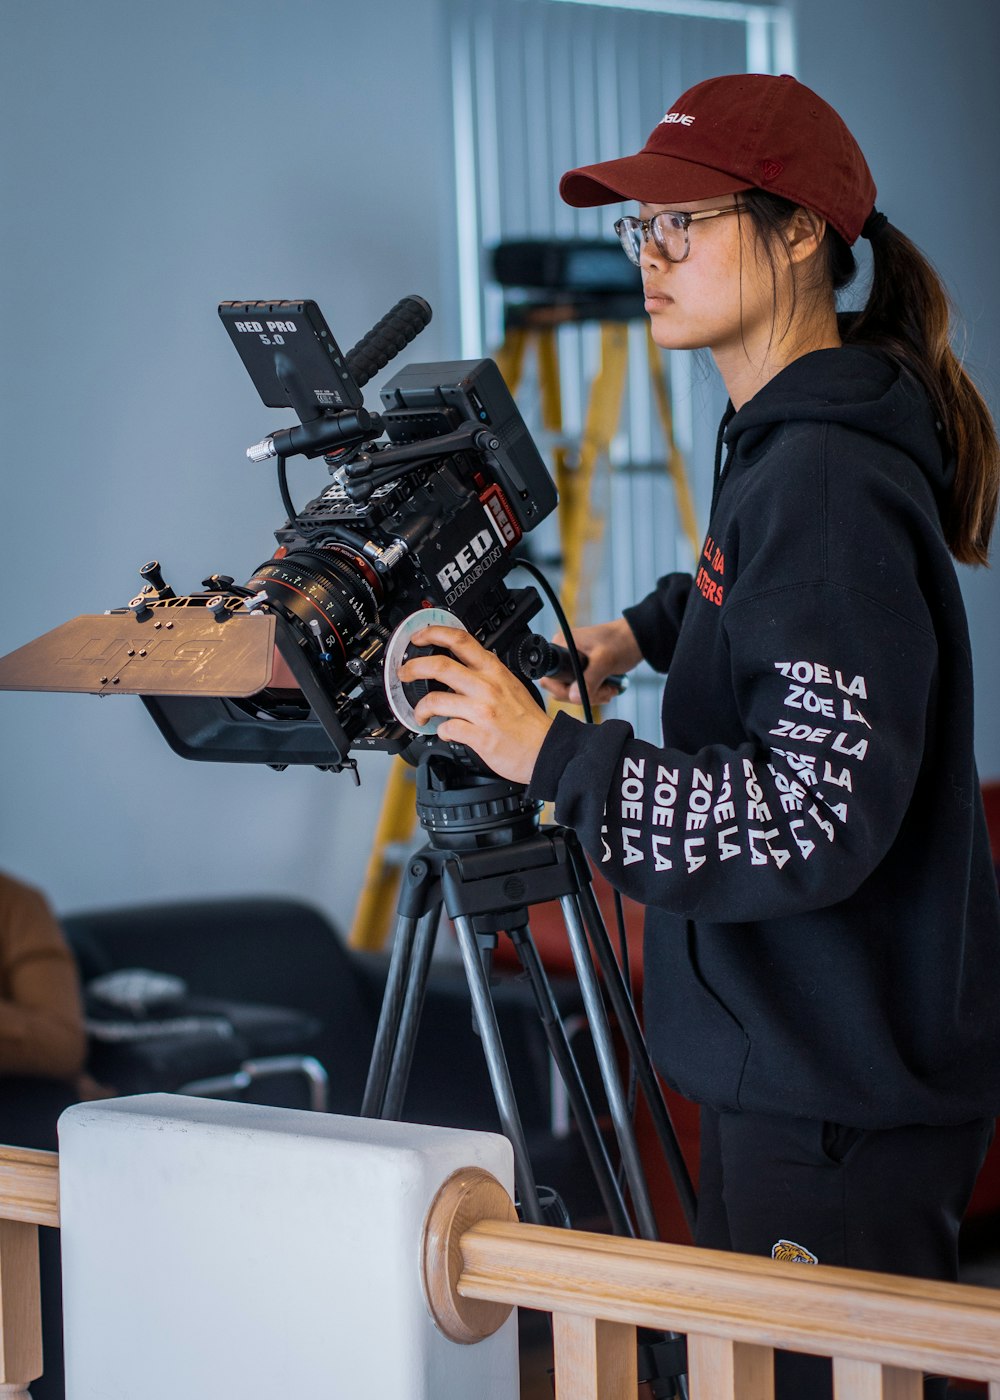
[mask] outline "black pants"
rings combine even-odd
[[[807,1120],[701,1109],[701,1161],[696,1242],[699,1246],[772,1256],[807,1265],[812,1262],[948,1281],[957,1279],[959,1227],[993,1133],[993,1119],[949,1127],[910,1126],[884,1130],[864,1130]],[[832,1394],[830,1362],[790,1353],[776,1355],[776,1393],[778,1400],[824,1400]]]

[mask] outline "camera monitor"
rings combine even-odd
[[[363,398],[318,305],[313,300],[286,301],[222,302],[218,312],[264,404],[270,407],[291,407],[304,423],[332,411],[363,407]]]

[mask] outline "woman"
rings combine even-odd
[[[695,578],[673,574],[618,621],[578,631],[594,699],[609,698],[603,679],[644,659],[667,674],[661,746],[639,741],[621,720],[590,728],[561,713],[551,721],[498,661],[467,636],[432,627],[414,639],[452,653],[407,662],[405,678],[433,677],[449,686],[420,700],[416,716],[447,715],[439,736],[470,746],[496,771],[554,804],[611,883],[648,906],[645,949],[646,1026],[655,1060],[667,1081],[703,1107],[698,1244],[943,1279],[955,1278],[957,1230],[1000,1109],[1000,914],[972,748],[972,682],[966,621],[952,560],[984,564],[997,506],[1000,453],[988,410],[948,347],[948,304],[935,274],[913,245],[874,209],[875,187],[861,151],[837,113],[793,78],[740,74],[705,81],[680,97],[639,154],[567,173],[560,192],[577,207],[637,199],[640,210],[615,224],[628,255],[640,265],[653,335],[662,348],[709,348],[732,400],[720,433],[709,533]],[[874,281],[863,312],[838,319],[834,294],[851,279],[858,235],[871,239]]]

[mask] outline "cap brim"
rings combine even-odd
[[[673,157],[644,151],[632,156],[583,167],[566,172],[561,178],[559,191],[564,202],[575,207],[590,207],[628,200],[649,203],[687,202],[753,188],[751,184],[724,172]]]

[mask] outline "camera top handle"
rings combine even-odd
[[[419,295],[410,295],[397,302],[346,355],[346,364],[356,384],[361,388],[380,370],[409,344],[432,319],[431,306]]]

